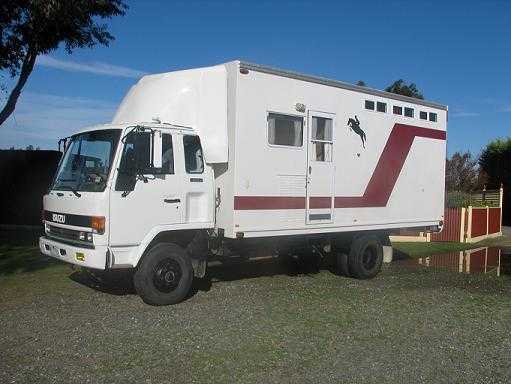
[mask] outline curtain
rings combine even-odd
[[[303,120],[301,118],[294,120],[294,140],[293,145],[297,146],[301,146],[302,145],[303,127]]]
[[[270,116],[268,120],[268,142],[271,144],[275,144],[275,117]]]

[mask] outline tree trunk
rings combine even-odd
[[[0,126],[5,122],[10,115],[14,112],[17,101],[26,82],[33,69],[37,55],[36,53],[31,50],[28,50],[23,61],[22,66],[18,80],[15,86],[11,92],[4,107],[0,113]]]

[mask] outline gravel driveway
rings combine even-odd
[[[387,265],[381,275],[369,282],[338,277],[327,271],[316,273],[301,273],[290,267],[267,263],[211,268],[211,280],[198,284],[196,293],[182,304],[168,307],[148,307],[132,292],[129,285],[104,285],[83,272],[73,272],[65,265],[41,263],[35,270],[0,274],[0,383],[165,383],[212,382],[267,383],[354,382],[395,383],[483,383],[511,381],[511,276],[465,275],[440,270],[411,268],[398,263]]]

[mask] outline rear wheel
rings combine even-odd
[[[336,255],[336,273],[341,276],[350,277],[350,273],[348,263],[348,254],[342,251],[338,251]]]
[[[363,235],[353,240],[348,257],[348,264],[350,275],[358,279],[366,279],[374,277],[380,272],[383,259],[383,250],[382,245],[378,237],[373,235]]]
[[[191,262],[185,251],[176,244],[168,243],[162,243],[153,247],[143,258],[134,276],[134,281],[135,289],[145,303],[153,305],[166,305],[179,303],[186,297],[190,290],[193,279],[193,270]]]

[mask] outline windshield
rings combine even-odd
[[[63,190],[94,192],[99,192],[105,189],[114,155],[121,132],[119,129],[110,129],[87,132],[72,136],[58,170],[53,184],[52,189]]]

